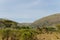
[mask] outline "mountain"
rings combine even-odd
[[[18,23],[14,21],[6,19],[0,18],[0,28],[11,27],[16,27]]]
[[[23,27],[29,26],[32,24],[30,23],[20,23],[7,19],[0,18],[0,28],[7,28],[5,27],[10,28],[18,27],[22,27],[25,26]]]
[[[60,13],[55,13],[57,14],[50,15],[46,17],[40,18],[42,19],[36,20],[36,21],[31,24],[36,27],[36,26],[40,27],[45,26],[53,26],[57,24],[60,24]]]

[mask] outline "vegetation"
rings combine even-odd
[[[0,33],[2,38],[0,39],[5,40],[36,40],[35,37],[35,36],[37,33],[35,30],[31,29],[23,29],[19,30],[15,29],[1,29],[2,32]]]

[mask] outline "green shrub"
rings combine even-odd
[[[57,24],[56,26],[59,31],[60,29],[60,24]]]
[[[48,31],[52,31],[52,32],[56,31],[56,28],[52,27],[46,27],[47,32]]]

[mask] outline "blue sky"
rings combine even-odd
[[[32,22],[38,19],[46,16],[49,15],[57,13],[60,13],[60,0],[0,0],[0,18],[4,18],[12,20],[19,22],[29,22],[27,23]]]

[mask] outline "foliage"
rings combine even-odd
[[[51,27],[46,27],[47,32],[48,31],[53,31],[51,32],[56,31],[56,28],[52,27]]]
[[[34,38],[37,33],[38,32],[33,29],[19,29],[21,30],[14,29],[10,29],[6,28],[8,29],[2,29],[2,40],[7,40],[11,39],[12,40],[34,40],[36,38]]]
[[[60,24],[57,24],[56,26],[58,29],[59,31],[60,29]]]

